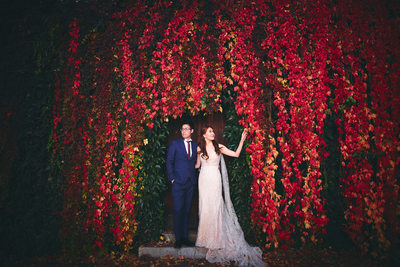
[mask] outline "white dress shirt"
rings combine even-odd
[[[185,148],[188,155],[188,150],[187,141],[191,142],[190,143],[191,153],[192,156],[193,152],[193,149],[191,141],[192,143],[192,139],[186,139],[184,140]]]

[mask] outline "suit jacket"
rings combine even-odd
[[[171,142],[168,150],[166,164],[168,176],[169,181],[175,180],[174,183],[183,184],[187,182],[189,176],[194,185],[197,181],[195,168],[195,164],[197,159],[197,143],[192,140],[191,152],[191,156],[189,160],[186,150],[185,145],[187,145],[184,139],[180,138]]]

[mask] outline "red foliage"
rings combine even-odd
[[[78,55],[79,37],[79,26],[76,18],[70,25],[70,40],[68,54],[67,68],[65,82],[63,89],[64,93],[63,104],[69,108],[62,111],[59,107],[54,109],[56,116],[53,120],[55,122],[54,129],[57,129],[59,122],[63,126],[63,144],[61,148],[68,157],[68,161],[65,160],[61,162],[65,177],[64,196],[64,200],[62,213],[65,219],[62,231],[62,236],[68,235],[69,229],[73,228],[73,223],[80,217],[90,217],[90,215],[80,208],[81,203],[85,201],[84,194],[88,188],[88,169],[87,162],[89,154],[88,131],[85,103],[82,101],[84,97],[81,86],[81,61]],[[60,104],[60,92],[56,90],[56,101]],[[58,138],[54,139],[57,143]]]
[[[322,233],[327,221],[324,208],[325,200],[321,199],[320,194],[322,187],[320,168],[321,154],[324,143],[321,137],[323,130],[327,105],[326,101],[330,93],[326,78],[327,73],[326,62],[328,46],[327,41],[329,37],[328,32],[329,10],[326,3],[308,4],[303,3],[290,5],[284,1],[276,1],[274,5],[276,12],[275,18],[266,25],[267,37],[263,43],[270,61],[268,67],[276,71],[275,75],[269,77],[268,82],[274,92],[274,103],[278,110],[278,120],[276,124],[277,138],[280,150],[283,156],[281,162],[283,176],[281,180],[285,190],[285,197],[281,198],[279,203],[281,220],[280,225],[282,233],[278,234],[283,243],[292,240],[288,237],[295,231],[299,231],[302,241],[308,238],[313,242],[317,241],[318,233]],[[297,225],[290,224],[294,217]]]
[[[363,251],[369,251],[371,242],[376,242],[381,250],[385,251],[390,245],[396,227],[393,221],[395,205],[384,205],[389,200],[397,199],[398,191],[395,170],[399,162],[398,148],[399,144],[399,129],[397,108],[391,109],[394,105],[398,106],[398,84],[390,89],[389,80],[398,65],[388,63],[389,58],[395,62],[395,52],[391,55],[393,44],[394,30],[387,26],[392,24],[379,20],[384,17],[388,17],[385,9],[373,2],[369,4],[374,7],[374,14],[362,8],[355,2],[340,3],[336,14],[339,20],[336,33],[334,39],[336,43],[331,56],[332,67],[335,71],[333,83],[336,88],[334,92],[335,96],[334,109],[342,116],[336,121],[340,134],[340,147],[342,158],[342,164],[346,169],[346,176],[342,178],[344,195],[348,208],[345,213],[347,224],[346,230],[350,236]],[[372,228],[371,234],[365,234],[366,227]],[[378,165],[374,167],[373,157],[375,157]],[[386,226],[390,227],[390,231],[385,231]],[[385,217],[385,210],[389,216]]]
[[[295,233],[303,241],[318,242],[328,221],[322,196],[321,161],[328,155],[323,137],[327,114],[333,114],[338,130],[342,166],[345,173],[341,183],[347,207],[345,214],[348,234],[366,250],[370,239],[375,239],[385,250],[396,234],[396,201],[398,197],[399,135],[400,110],[398,21],[382,6],[370,1],[371,10],[365,8],[356,1],[286,1],[213,1],[214,10],[207,10],[202,3],[185,1],[157,1],[153,6],[137,3],[114,15],[106,33],[88,35],[89,57],[80,58],[79,24],[75,19],[71,25],[65,76],[56,83],[53,125],[54,155],[59,153],[64,161],[62,170],[66,180],[63,215],[66,233],[78,225],[86,233],[95,228],[95,238],[90,243],[100,249],[104,246],[106,233],[111,232],[115,243],[129,250],[136,232],[136,189],[141,159],[141,147],[144,136],[143,126],[153,129],[155,119],[178,118],[185,112],[193,114],[221,111],[220,96],[227,86],[232,86],[236,92],[235,107],[242,126],[249,129],[251,141],[248,149],[253,180],[251,191],[252,220],[255,227],[264,233],[266,247],[289,246]],[[105,39],[112,46],[106,49],[97,49]],[[275,173],[281,167],[282,178],[277,182]],[[283,189],[278,193],[275,186],[280,183]],[[374,230],[365,234],[365,226]]]

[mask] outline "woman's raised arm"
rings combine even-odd
[[[248,133],[247,129],[244,129],[242,133],[241,139],[239,144],[236,150],[237,151],[233,151],[229,149],[223,145],[220,145],[220,149],[221,153],[232,157],[239,157],[240,154],[243,146],[243,144],[246,138]]]

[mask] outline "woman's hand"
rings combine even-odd
[[[241,142],[244,142],[246,139],[248,134],[248,130],[245,128],[242,133],[241,140]]]
[[[195,167],[196,169],[200,168],[201,164],[200,157],[201,150],[200,147],[197,147],[197,157]]]

